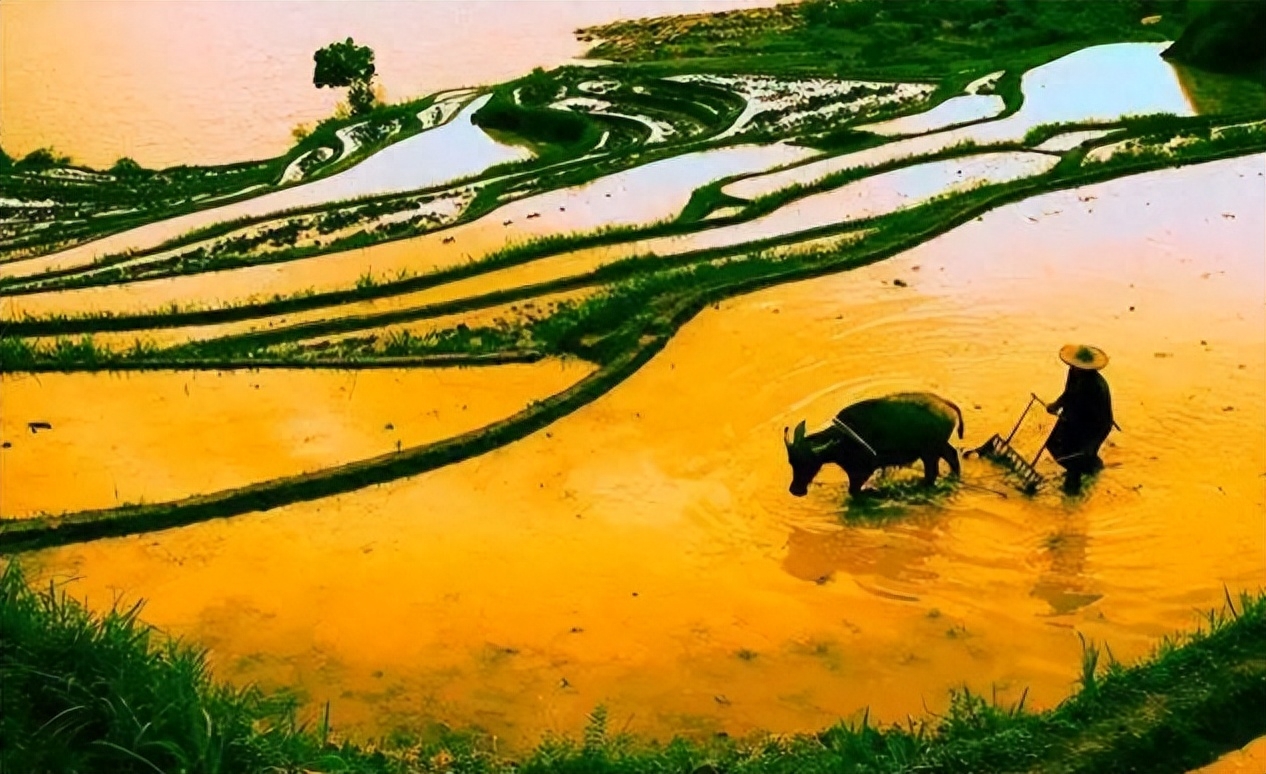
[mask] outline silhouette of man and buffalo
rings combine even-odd
[[[941,460],[947,463],[951,476],[960,476],[959,454],[950,440],[955,431],[963,439],[964,425],[961,410],[952,402],[929,392],[904,392],[861,401],[843,408],[823,430],[808,434],[803,420],[791,431],[784,427],[784,441],[793,476],[789,492],[796,497],[807,495],[808,487],[824,465],[832,463],[843,469],[848,479],[850,496],[857,496],[876,470],[922,462],[926,487],[936,484]],[[1098,451],[1115,425],[1109,387],[1100,371],[1107,365],[1108,355],[1094,346],[1069,344],[1061,349],[1058,356],[1069,367],[1064,392],[1045,408],[1059,419],[1031,464],[1009,447],[1010,438],[996,437],[975,452],[982,453],[987,447],[998,453],[998,459],[1033,479],[1038,476],[1033,468],[1044,451],[1065,469],[1064,490],[1070,493],[1080,492],[1084,475],[1096,473],[1104,467]]]

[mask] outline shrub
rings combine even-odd
[[[498,91],[487,104],[473,115],[472,121],[481,128],[507,132],[536,143],[560,145],[572,145],[583,139],[589,126],[589,120],[572,112],[545,108],[524,107],[514,104],[511,95]]]
[[[119,178],[134,178],[143,175],[146,171],[139,163],[128,157],[120,157],[109,170],[111,174]]]
[[[38,171],[66,165],[70,163],[69,157],[59,155],[51,148],[39,148],[26,155],[17,165],[23,168]]]

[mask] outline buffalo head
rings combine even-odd
[[[784,427],[784,441],[787,451],[788,459],[793,471],[793,478],[789,490],[792,495],[799,497],[806,496],[809,485],[821,469],[823,462],[818,452],[806,438],[806,423],[802,420],[796,427],[793,434],[788,438],[788,429]]]

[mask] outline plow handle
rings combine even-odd
[[[1017,433],[1034,402],[1040,403],[1044,406],[1048,405],[1040,399],[1035,393],[1031,393],[1031,398],[1009,435],[1005,438],[1005,442],[1009,444],[1013,437]]]

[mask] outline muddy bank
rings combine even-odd
[[[102,605],[116,592],[149,598],[148,620],[208,645],[225,677],[298,687],[314,705],[329,700],[340,727],[376,731],[434,721],[481,726],[516,744],[532,741],[544,730],[577,731],[596,703],[610,707],[613,726],[646,733],[813,729],[869,704],[883,720],[943,709],[947,689],[963,682],[1012,702],[1029,686],[1029,705],[1048,706],[1071,691],[1082,635],[1107,642],[1123,661],[1142,655],[1162,635],[1191,624],[1193,609],[1219,605],[1224,591],[1261,585],[1266,408],[1256,399],[1266,381],[1266,218],[1261,155],[1134,177],[1007,206],[888,262],[841,275],[763,291],[700,314],[645,368],[609,395],[523,441],[464,463],[361,492],[173,531],[45,551],[24,560],[45,576],[77,576],[70,589]],[[1107,349],[1121,433],[1104,452],[1109,468],[1084,500],[1045,494],[1032,501],[968,489],[929,505],[863,511],[845,502],[843,475],[827,474],[802,501],[790,498],[781,428],[805,417],[814,425],[857,397],[911,387],[939,391],[965,408],[969,445],[1011,424],[1031,389],[1050,397],[1063,381],[1057,346],[1083,338]],[[970,462],[969,481],[1001,489],[988,465]]]

